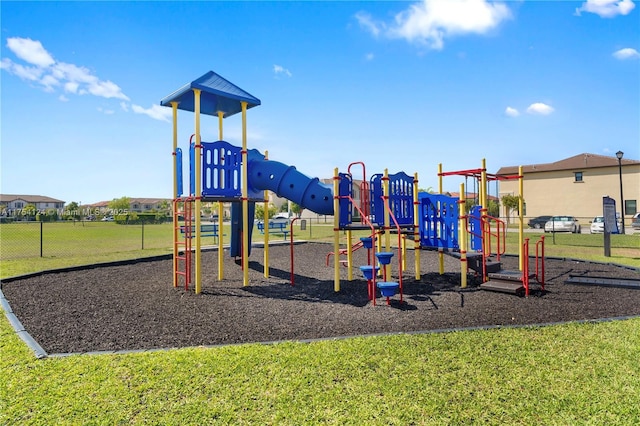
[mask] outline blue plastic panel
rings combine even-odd
[[[470,238],[471,250],[482,251],[483,246],[482,239],[481,212],[482,206],[473,206],[469,215],[469,224],[471,236]]]
[[[233,197],[240,198],[242,194],[241,177],[241,147],[234,146],[225,141],[219,141],[215,142],[202,142],[202,196]]]
[[[175,158],[177,169],[176,177],[177,181],[177,197],[181,197],[183,193],[183,171],[182,156],[182,152],[181,148],[176,148],[176,154]]]
[[[190,196],[195,196],[195,186],[196,188],[195,181],[195,143],[191,143],[189,153],[189,171],[190,175],[189,184],[189,192]]]
[[[389,205],[399,225],[413,225],[413,191],[414,179],[403,172],[400,172],[393,175],[389,175]]]
[[[458,232],[458,222],[459,216],[458,199],[456,198],[439,194],[419,193],[419,210],[420,218],[419,222],[421,239],[421,244],[423,247],[455,249],[459,249]]]
[[[370,179],[370,202],[371,222],[381,227],[384,223],[384,207],[382,198],[383,196],[383,189],[382,182],[383,174],[374,174]]]
[[[340,213],[339,222],[340,227],[350,226],[353,221],[353,204],[346,198],[339,198],[339,209]],[[352,175],[345,173],[339,173],[340,180],[339,181],[339,197],[353,197],[353,186]]]

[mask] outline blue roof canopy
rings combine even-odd
[[[178,109],[194,112],[194,93],[192,89],[201,89],[201,114],[216,116],[220,110],[225,118],[242,111],[241,104],[242,101],[247,102],[247,109],[260,105],[261,101],[247,92],[212,71],[210,71],[192,82],[186,84],[160,101],[160,105],[171,107],[171,102],[178,102]]]

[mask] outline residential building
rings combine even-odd
[[[603,214],[603,195],[615,199],[617,212],[621,212],[620,187],[620,169],[622,177],[625,223],[629,223],[631,217],[639,210],[638,201],[640,197],[640,161],[622,158],[621,162],[615,157],[586,153],[577,155],[551,163],[526,165],[522,166],[523,174],[524,215],[528,217],[547,215],[569,215],[577,217],[581,222],[586,223],[595,216]],[[515,195],[519,193],[517,180],[500,181],[499,193],[501,197],[508,194]],[[496,174],[504,176],[518,174],[519,166],[501,167]],[[504,210],[501,214],[507,214]]]
[[[139,213],[151,211],[160,211],[170,209],[171,207],[172,200],[168,198],[135,198],[129,197],[130,205],[130,211]],[[101,201],[91,204],[81,206],[84,208],[108,210],[110,201]]]
[[[13,216],[20,215],[20,211],[28,205],[34,205],[37,212],[44,212],[53,209],[58,211],[63,209],[65,202],[57,199],[45,196],[37,195],[11,194],[0,194],[0,204],[2,211],[0,214],[3,216]]]

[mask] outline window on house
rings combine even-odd
[[[583,172],[574,172],[574,182],[583,182]]]
[[[15,205],[16,208],[22,208],[24,207],[24,203],[20,202],[16,202]]]
[[[633,215],[637,213],[637,204],[636,200],[625,200],[625,207],[624,211],[625,215]]]

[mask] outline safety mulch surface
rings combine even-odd
[[[374,305],[367,298],[367,285],[357,266],[368,263],[365,249],[354,252],[353,281],[347,281],[347,267],[341,267],[341,292],[334,292],[334,269],[325,264],[331,245],[322,243],[302,243],[294,246],[294,286],[290,285],[290,246],[270,246],[270,279],[263,278],[263,249],[254,247],[250,258],[248,286],[242,286],[242,269],[228,254],[224,256],[224,280],[217,281],[217,251],[203,252],[203,289],[200,295],[172,286],[172,259],[164,259],[46,274],[4,282],[2,289],[15,314],[29,333],[48,354],[147,349],[338,337],[393,332],[410,332],[478,326],[507,326],[640,315],[640,289],[564,284],[569,275],[629,278],[640,278],[639,270],[613,265],[570,260],[546,259],[546,292],[533,294],[529,298],[480,290],[476,279],[470,274],[468,289],[460,289],[460,262],[453,257],[445,256],[445,275],[438,274],[438,254],[431,251],[420,251],[422,278],[416,282],[414,271],[414,251],[407,250],[403,303],[399,304],[399,295],[394,296],[390,305],[380,296]],[[517,270],[517,257],[502,257],[503,267]],[[392,261],[392,275],[397,282],[397,254]]]

